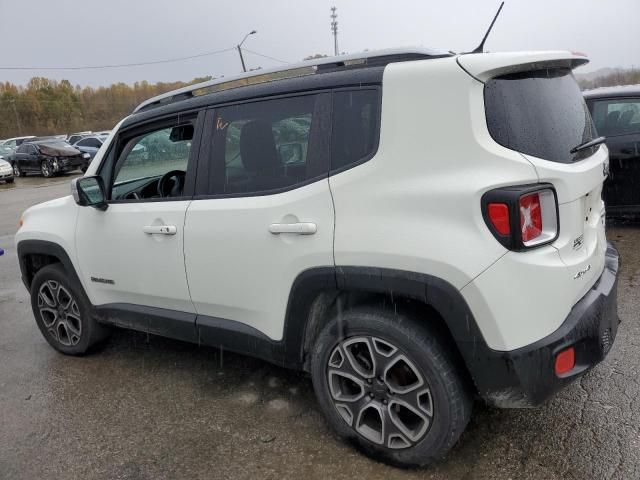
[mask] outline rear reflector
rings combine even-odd
[[[570,347],[560,352],[556,357],[555,366],[555,371],[556,375],[561,375],[566,373],[570,371],[574,368],[575,364],[575,351],[573,347]]]
[[[490,220],[492,224],[495,228],[498,233],[502,235],[509,235],[511,231],[509,216],[509,212],[508,205],[504,203],[489,203],[487,209],[488,207],[488,215]]]
[[[537,192],[520,197],[519,201],[520,213],[521,236],[523,243],[529,242],[535,239],[541,235],[543,226],[542,217],[542,211],[540,201],[540,196]]]

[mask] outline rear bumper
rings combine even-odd
[[[523,407],[534,406],[542,402],[604,359],[611,347],[615,338],[619,322],[617,311],[617,277],[619,258],[617,251],[610,243],[607,248],[604,272],[589,291],[572,309],[560,328],[548,336],[532,344],[512,351],[502,352],[487,349],[485,359],[479,359],[482,367],[470,368],[480,394],[488,403],[498,407]],[[555,375],[555,358],[557,353],[571,346],[575,349],[575,367],[569,372],[561,376]]]

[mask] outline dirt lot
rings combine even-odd
[[[606,361],[539,409],[500,411],[477,404],[471,425],[451,454],[434,467],[418,470],[398,470],[370,461],[334,437],[320,414],[308,378],[248,357],[132,332],[117,331],[101,351],[85,358],[68,358],[53,351],[42,338],[32,317],[27,292],[21,284],[13,240],[19,215],[29,205],[68,194],[68,177],[45,182],[37,178],[17,179],[14,186],[0,185],[0,246],[8,251],[0,260],[0,479],[99,479],[314,478],[541,479],[640,479],[640,328],[637,321],[640,308],[640,229],[625,227],[610,228],[608,234],[620,250],[622,263],[619,286],[619,312],[623,322],[614,346]]]

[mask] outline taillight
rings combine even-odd
[[[504,203],[490,203],[488,206],[488,214],[492,224],[498,232],[502,235],[509,235],[511,230],[509,216],[509,212],[508,205]]]
[[[487,225],[498,241],[510,250],[519,251],[553,242],[559,235],[558,210],[555,190],[551,184],[537,184],[502,188],[490,191],[483,195],[482,200],[483,215]]]
[[[520,225],[523,244],[536,239],[542,234],[542,216],[539,193],[534,193],[520,197],[519,203],[520,215]]]

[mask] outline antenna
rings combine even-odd
[[[503,1],[500,5],[491,23],[480,44],[472,51],[467,53],[483,53],[484,49],[484,45],[501,11],[503,7],[505,2]]]

